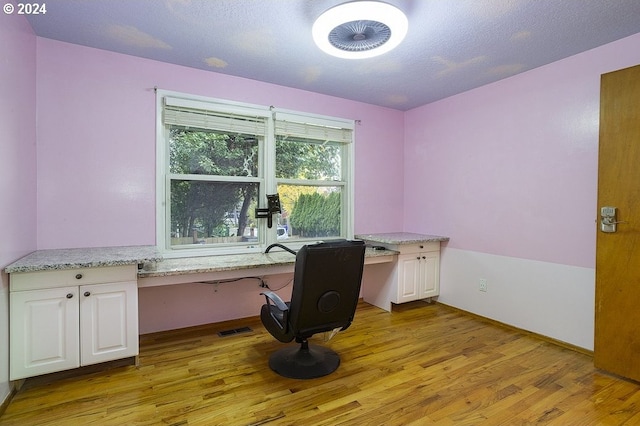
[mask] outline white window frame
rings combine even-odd
[[[341,236],[332,238],[353,238],[354,212],[355,121],[325,116],[206,97],[156,89],[156,245],[165,258],[231,254],[246,254],[263,252],[267,246],[279,242],[295,250],[314,240],[301,239],[278,241],[275,226],[269,231],[265,220],[258,221],[258,234],[262,238],[256,243],[227,246],[208,246],[170,247],[170,174],[168,170],[168,126],[163,123],[164,100],[169,98],[188,107],[244,115],[261,116],[267,119],[267,135],[259,147],[259,181],[258,202],[260,207],[266,207],[266,194],[276,193],[278,183],[287,183],[311,186],[340,186],[342,195],[341,226]],[[275,178],[275,122],[276,118],[293,120],[301,123],[346,129],[351,134],[351,141],[343,145],[341,151],[342,165],[341,163],[342,182],[281,179]],[[207,179],[196,175],[194,179]]]

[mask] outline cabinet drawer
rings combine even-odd
[[[122,266],[115,266],[58,270],[50,270],[33,272],[17,273],[10,274],[10,291],[16,291],[34,290],[41,289],[63,287],[71,285],[81,285],[128,281],[136,281],[137,277],[137,265],[126,265]]]
[[[440,251],[440,242],[429,242],[413,244],[407,244],[395,245],[389,248],[400,252],[400,254],[406,254],[436,251]]]

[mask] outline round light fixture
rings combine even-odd
[[[406,35],[408,28],[408,21],[404,13],[397,8],[389,4],[376,1],[356,1],[335,6],[323,13],[315,22],[312,29],[313,39],[320,49],[329,54],[337,57],[349,59],[358,59],[374,57],[387,52],[399,45]]]

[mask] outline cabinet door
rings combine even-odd
[[[80,307],[81,365],[88,365],[137,355],[139,346],[137,300],[137,283],[134,281],[80,286]]]
[[[395,303],[402,303],[419,299],[421,290],[420,277],[421,260],[420,256],[417,254],[403,255],[398,256],[398,274],[397,293]]]
[[[10,292],[10,380],[12,380],[79,367],[79,327],[78,322],[79,310],[78,287],[63,287],[54,289]]]
[[[439,295],[439,252],[427,252],[420,255],[421,258],[420,263],[420,298],[434,297]]]

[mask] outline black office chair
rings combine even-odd
[[[301,345],[286,347],[275,352],[269,357],[269,365],[272,370],[285,377],[300,379],[307,379],[325,376],[336,370],[340,363],[340,356],[330,348],[308,344],[308,338],[317,333],[347,329],[353,320],[359,296],[362,278],[365,250],[364,242],[341,240],[303,246],[296,254],[294,277],[291,301],[286,303],[276,294],[270,291],[264,292],[266,302],[261,309],[261,320],[266,329],[278,340],[285,343],[294,340]]]

